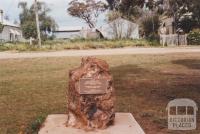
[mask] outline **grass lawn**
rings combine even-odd
[[[101,39],[97,40],[92,40],[76,39],[74,40],[50,40],[43,42],[41,48],[37,48],[39,47],[36,45],[30,45],[27,43],[18,42],[16,43],[7,43],[1,44],[0,42],[0,51],[17,51],[21,52],[26,51],[51,51],[62,50],[75,49],[79,50],[88,49],[99,49],[114,48],[133,47],[159,47],[161,46],[158,41],[151,41],[143,39],[136,39],[132,40],[128,39],[118,40],[105,40]]]
[[[112,74],[114,78],[117,99],[116,104],[116,112],[131,112],[147,134],[162,134],[166,133],[175,134],[200,134],[200,112],[198,112],[197,121],[198,119],[197,130],[191,131],[171,131],[167,130],[167,117],[166,106],[169,101],[176,98],[190,98],[197,102],[199,109],[200,107],[200,54],[196,53],[197,54],[179,54],[157,55],[138,55],[116,56],[97,56],[100,58],[104,59],[109,63]],[[80,62],[80,57],[64,57],[62,58],[46,58],[24,59],[18,59],[0,60],[0,134],[14,134],[33,133],[37,131],[38,127],[48,114],[62,113],[66,113],[67,110],[66,105],[68,78],[68,71],[73,68],[79,66]]]

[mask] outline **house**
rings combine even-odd
[[[0,41],[6,42],[11,41],[9,42],[21,41],[23,39],[22,35],[22,31],[19,25],[13,23],[9,21],[4,19],[3,17],[3,13],[2,10],[0,10],[1,12],[0,22],[3,27],[2,31],[0,31]]]
[[[54,35],[56,39],[73,39],[82,37],[82,31],[83,27],[79,26],[72,26],[70,27],[66,26],[62,26],[64,27],[59,27],[59,28],[53,31],[53,35]]]
[[[135,39],[139,39],[139,25],[130,21],[127,20],[120,17],[113,21],[107,24],[102,26],[98,29],[96,30],[100,32],[102,37],[108,39],[120,39],[124,38]]]
[[[3,26],[3,29],[0,34],[0,40],[6,42],[11,41],[9,42],[21,41],[23,39],[22,34],[22,32],[19,25],[14,24],[6,20],[4,20],[0,22]]]

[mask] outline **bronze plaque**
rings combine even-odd
[[[108,84],[106,79],[101,79],[85,78],[81,78],[79,81],[79,93],[82,94],[105,94],[107,90],[107,86]]]

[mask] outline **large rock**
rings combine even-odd
[[[82,58],[82,61],[81,66],[69,72],[69,77],[68,100],[68,118],[67,125],[72,126],[77,128],[81,128],[86,130],[103,129],[112,124],[113,124],[115,116],[114,105],[114,99],[115,101],[113,82],[112,77],[109,71],[109,67],[107,63],[103,60],[92,57],[85,57],[87,58]]]

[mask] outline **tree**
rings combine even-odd
[[[108,11],[107,18],[108,23],[117,19],[118,18],[122,17],[122,16],[121,12],[115,11],[110,11],[109,13]]]
[[[67,9],[68,13],[72,16],[77,17],[84,20],[88,25],[90,28],[94,28],[96,26],[97,18],[99,17],[100,13],[104,12],[106,10],[106,6],[105,3],[101,2],[101,1],[89,0],[82,1],[76,0],[72,0],[69,4],[69,8]]]
[[[117,5],[119,5],[116,10],[117,10],[122,13],[123,17],[129,20],[134,21],[139,17],[141,16],[141,10],[139,10],[143,7],[144,1],[142,0],[143,1],[139,0],[123,0]]]
[[[123,17],[124,18],[128,19],[132,21],[136,20],[137,18],[141,17],[142,13],[142,9],[146,3],[146,7],[150,8],[148,9],[153,9],[153,4],[155,3],[154,0],[149,0],[149,1],[145,3],[145,0],[107,0],[108,3],[110,7],[110,9],[121,13]]]
[[[119,7],[120,0],[107,0],[108,5],[110,8],[110,10],[114,10],[117,9],[118,5]]]
[[[114,6],[114,4],[115,0],[107,0],[107,2],[111,10],[113,10]]]
[[[17,5],[22,9],[22,11],[19,16],[23,34],[26,39],[29,39],[30,37],[37,38],[36,24],[35,20],[34,5],[31,5],[30,8],[28,6],[26,2],[21,2]],[[55,20],[51,17],[47,15],[50,10],[46,5],[44,2],[38,2],[38,9],[40,28],[42,36],[43,41],[44,40],[48,38],[47,33],[55,29],[57,25],[56,26]]]
[[[195,27],[195,23],[193,19],[189,17],[185,17],[179,21],[178,26],[179,27],[182,29],[183,29],[184,32],[188,33]]]
[[[158,30],[160,25],[159,16],[157,15],[153,15],[155,16],[149,16],[145,17],[142,21],[142,26],[145,37],[150,38],[152,38],[153,40],[154,36],[156,36],[158,34]]]
[[[181,28],[186,32],[188,32],[192,29],[195,28],[199,28],[200,26],[200,5],[199,0],[169,0],[169,7],[166,11],[165,14],[174,18],[175,24],[176,29]]]

